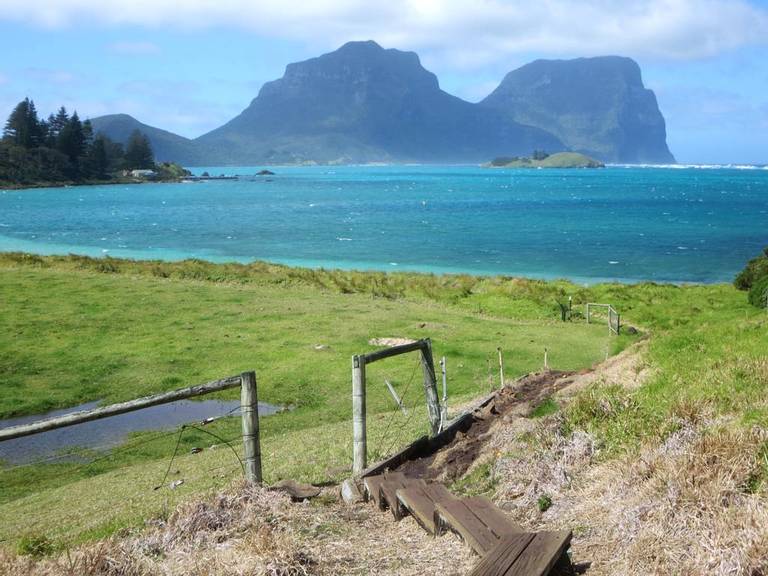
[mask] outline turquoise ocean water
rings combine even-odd
[[[199,168],[194,171],[247,175],[238,181],[79,187],[0,192],[0,250],[22,250],[45,254],[71,253],[152,259],[202,258],[214,261],[248,261],[259,259],[295,265],[340,268],[516,275],[545,278],[564,277],[587,283],[605,280],[679,282],[730,281],[743,264],[768,244],[768,169],[613,167],[602,170],[489,170],[474,166],[274,167],[275,177],[254,177],[255,168]]]

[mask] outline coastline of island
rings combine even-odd
[[[604,168],[605,164],[600,161],[583,154],[576,152],[562,152],[551,154],[540,151],[534,151],[531,157],[497,157],[482,166],[489,168],[554,168],[558,169],[577,168]]]

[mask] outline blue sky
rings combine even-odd
[[[296,7],[276,0],[51,0],[0,0],[0,114],[5,118],[17,101],[29,95],[45,115],[62,104],[86,117],[119,112],[130,113],[142,121],[193,138],[235,117],[255,96],[263,83],[281,76],[286,64],[333,50],[349,39],[374,39],[384,46],[419,52],[424,66],[436,73],[445,91],[476,101],[491,91],[507,72],[535,58],[561,58],[621,53],[639,61],[647,87],[654,89],[667,122],[669,145],[679,161],[768,163],[768,0],[541,0],[537,3],[499,0],[390,0],[386,2],[345,0],[306,0]]]

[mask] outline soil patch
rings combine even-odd
[[[490,439],[489,431],[494,422],[501,418],[524,416],[546,399],[572,383],[576,373],[559,371],[546,371],[527,375],[500,390],[492,401],[474,413],[467,426],[457,432],[453,439],[436,452],[404,462],[396,469],[411,477],[418,477],[430,480],[453,481],[464,475],[482,453],[485,445]]]

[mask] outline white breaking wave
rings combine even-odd
[[[608,166],[626,168],[650,168],[673,169],[712,169],[710,170],[723,169],[752,170],[768,170],[768,165],[742,164],[608,164]]]

